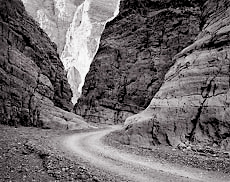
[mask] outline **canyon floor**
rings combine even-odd
[[[0,125],[0,181],[79,181],[92,182],[103,181],[120,182],[125,181],[152,182],[185,181],[200,181],[219,182],[230,181],[230,157],[228,152],[217,149],[205,148],[200,148],[196,150],[186,149],[176,149],[169,147],[144,147],[140,148],[133,146],[122,145],[114,139],[119,135],[119,131],[115,131],[122,126],[102,126],[93,129],[69,131],[45,130],[37,128],[22,127],[16,128],[3,125]]]

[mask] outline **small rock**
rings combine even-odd
[[[178,144],[177,148],[178,146],[178,149],[182,150],[180,149],[185,149],[186,147],[187,146],[183,143],[179,143],[181,144]]]

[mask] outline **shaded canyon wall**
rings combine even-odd
[[[69,112],[72,110],[73,106],[71,102],[72,93],[65,74],[63,65],[57,52],[57,48],[55,44],[51,42],[47,35],[31,17],[27,14],[21,1],[17,0],[9,0],[11,1],[0,0],[0,86],[0,120],[5,124],[15,125],[20,124],[24,126],[36,126],[46,128],[61,128],[63,129],[79,127],[87,127],[87,123],[83,122],[81,117]]]

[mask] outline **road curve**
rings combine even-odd
[[[90,165],[108,172],[108,174],[119,175],[124,181],[141,182],[197,182],[201,181],[206,182],[230,182],[229,176],[216,172],[212,172],[199,169],[185,167],[181,167],[176,165],[165,163],[159,162],[159,160],[136,155],[125,152],[104,144],[101,140],[104,136],[113,131],[117,130],[121,126],[114,126],[109,128],[98,131],[94,131],[81,133],[77,133],[69,136],[66,136],[62,142],[62,145],[70,152],[85,161],[91,164]]]

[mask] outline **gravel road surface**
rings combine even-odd
[[[151,158],[137,155],[126,152],[122,150],[117,149],[110,146],[106,145],[102,142],[102,138],[111,132],[116,130],[120,128],[120,126],[113,126],[102,130],[86,132],[69,135],[65,137],[62,141],[62,145],[70,152],[90,164],[92,168],[96,168],[105,171],[109,174],[116,176],[120,176],[124,181],[145,182],[196,182],[200,181],[209,182],[229,182],[230,180],[228,175],[213,171],[208,171],[200,169],[193,168],[180,166],[180,165],[163,162],[158,159]]]

